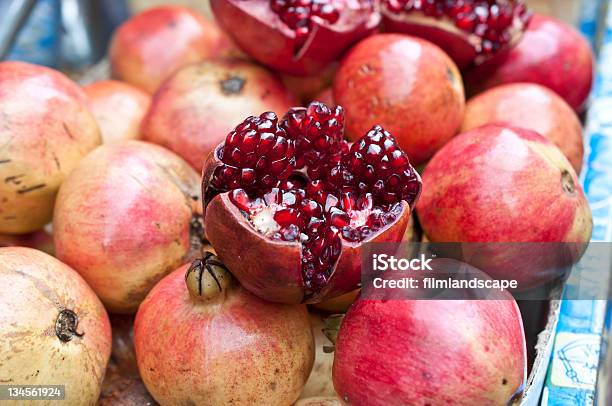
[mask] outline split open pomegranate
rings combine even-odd
[[[381,9],[385,30],[392,32],[402,32],[421,37],[435,43],[442,48],[450,55],[460,68],[473,63],[479,64],[505,49],[509,48],[518,41],[530,18],[530,14],[522,0],[460,0],[456,1],[440,0],[381,0]]]
[[[381,18],[374,0],[211,0],[211,7],[218,21],[245,52],[260,62],[282,72],[301,75],[316,73],[336,58],[353,43],[374,31],[378,25]]]
[[[360,280],[362,243],[373,241],[400,242],[408,223],[410,212],[421,192],[421,180],[405,153],[398,146],[393,136],[379,126],[375,126],[352,146],[343,139],[344,116],[342,107],[331,108],[320,102],[313,102],[306,108],[292,108],[281,121],[271,112],[248,118],[229,133],[225,141],[210,154],[204,166],[203,187],[206,235],[221,259],[246,288],[264,299],[282,302],[316,302],[346,293],[356,288]]]

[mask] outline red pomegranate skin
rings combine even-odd
[[[161,83],[178,69],[188,64],[198,62],[204,59],[222,56],[230,51],[232,46],[228,39],[215,23],[208,20],[193,10],[180,6],[166,5],[148,9],[136,15],[121,25],[114,34],[109,51],[112,74],[113,78],[127,82],[149,93],[154,93]]]
[[[76,84],[60,72],[44,67],[21,62],[8,61],[0,63],[0,136],[0,219],[0,234],[24,234],[37,231],[51,220],[54,201],[60,185],[86,154],[100,144],[101,140],[98,126],[87,106],[86,96]]]
[[[0,314],[0,380],[3,384],[26,385],[65,385],[66,398],[62,401],[68,405],[94,405],[97,401],[111,349],[111,330],[107,314],[102,304],[91,289],[77,273],[52,257],[33,248],[0,248],[0,306],[2,310]],[[78,323],[70,329],[60,329],[62,340],[57,332],[57,319],[65,320],[60,314],[76,313]]]
[[[190,258],[193,242],[191,232],[194,219],[198,218],[199,176],[182,159],[161,147],[139,141],[123,141],[100,147],[89,155],[66,181],[59,193],[54,215],[54,237],[57,257],[77,270],[92,287],[110,311],[117,313],[132,313],[157,281]]]
[[[401,34],[378,34],[365,39],[351,49],[342,61],[333,85],[334,100],[345,108],[347,117],[346,134],[350,140],[355,140],[375,124],[379,124],[395,136],[401,148],[408,153],[412,163],[418,165],[425,162],[458,131],[464,113],[465,101],[461,77],[455,64],[440,48],[424,40]]]
[[[509,294],[507,300],[394,300],[385,301],[359,300],[349,310],[341,325],[336,345],[333,373],[334,386],[344,404],[373,406],[382,405],[414,405],[419,404],[441,405],[505,405],[522,392],[526,376],[526,353],[524,333],[519,308]]]
[[[197,171],[201,171],[205,159],[215,146],[224,140],[227,133],[249,115],[257,115],[264,111],[273,111],[280,115],[296,104],[295,98],[291,95],[278,78],[263,68],[248,62],[233,59],[227,60],[206,61],[183,68],[165,83],[154,96],[150,109],[142,124],[142,135],[145,140],[161,145],[175,152],[192,165]]]
[[[458,135],[434,156],[423,172],[423,192],[417,206],[417,213],[424,232],[431,242],[482,242],[489,243],[512,242],[562,242],[583,244],[591,240],[592,218],[590,209],[575,172],[569,162],[558,148],[539,134],[526,129],[490,124]],[[520,288],[528,288],[552,279],[559,275],[545,273],[539,266],[553,260],[552,254],[544,258],[540,248],[536,247],[536,252],[526,253],[526,246],[506,245],[482,247],[491,250],[485,263],[470,263],[493,277],[517,279]]]
[[[235,283],[210,304],[194,300],[186,287],[185,274],[188,267],[184,265],[157,284],[140,306],[135,323],[134,340],[138,364],[143,380],[154,398],[161,404],[176,405],[180,404],[219,405],[223,404],[284,406],[294,403],[309,375],[314,360],[314,345],[307,312],[305,306],[273,304],[259,299]]]
[[[571,26],[554,18],[535,14],[531,20],[520,42],[505,55],[501,56],[466,73],[466,86],[473,93],[477,93],[489,88],[502,84],[518,82],[533,82],[549,88],[561,96],[575,111],[582,111],[591,89],[593,77],[593,53],[589,44],[585,38]]]
[[[581,171],[584,152],[582,127],[579,119],[572,108],[557,94],[545,87],[532,83],[516,83],[497,86],[471,98],[466,105],[466,110],[462,125],[461,132],[465,132],[485,124],[494,123],[505,123],[513,126],[526,128],[537,132],[554,143],[565,155],[572,165],[577,174]]]
[[[151,96],[140,89],[126,83],[114,80],[101,80],[82,87],[89,100],[89,106],[99,125],[104,143],[127,139],[136,139],[140,137],[140,125],[150,105]]]

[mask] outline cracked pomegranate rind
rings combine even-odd
[[[522,0],[462,0],[458,1],[436,0],[381,0],[381,10],[385,30],[391,32],[401,32],[421,37],[438,45],[462,68],[474,63],[479,64],[489,59],[502,51],[510,48],[519,40],[531,17],[530,13]]]
[[[341,107],[330,108],[323,103],[313,102],[309,107],[291,109],[281,121],[272,112],[248,118],[229,133],[225,143],[218,146],[209,157],[204,167],[203,188],[206,203],[205,228],[209,239],[220,257],[246,288],[265,299],[283,302],[316,302],[345,293],[356,288],[360,280],[360,248],[366,241],[400,241],[409,221],[409,215],[421,191],[420,177],[411,165],[407,155],[399,148],[393,136],[377,125],[351,146],[343,138],[344,115]]]
[[[381,19],[375,0],[211,0],[211,8],[217,20],[233,38],[237,45],[245,52],[260,62],[282,72],[300,75],[314,74],[334,60],[352,44],[373,32],[379,25]]]

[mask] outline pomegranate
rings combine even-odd
[[[451,57],[460,68],[473,64],[479,64],[511,48],[520,38],[531,16],[522,0],[470,0],[458,1],[436,0],[415,1],[411,0],[381,0],[381,10],[383,17],[383,24],[386,31],[404,33],[421,37],[438,45]]]
[[[236,43],[246,53],[258,61],[279,71],[296,75],[307,75],[317,73],[329,63],[338,58],[350,45],[373,32],[380,22],[380,17],[374,0],[220,0],[210,0],[211,7],[219,23],[233,38]]]
[[[88,85],[83,88],[89,99],[89,106],[100,127],[104,143],[126,139],[136,139],[140,137],[140,125],[150,105],[151,97],[143,91],[129,84],[112,80],[102,80]]]
[[[395,135],[401,148],[405,150],[416,165],[424,163],[457,132],[463,118],[465,101],[462,82],[458,69],[449,57],[436,46],[424,40],[400,34],[380,34],[365,39],[349,51],[341,64],[333,85],[335,101],[347,109],[347,136],[353,141],[375,124],[379,124]]]
[[[121,25],[114,34],[109,51],[112,73],[112,77],[129,83],[149,93],[154,93],[162,82],[181,67],[208,58],[222,56],[229,52],[232,45],[215,23],[209,21],[199,14],[189,8],[171,5],[166,5],[148,9],[136,15]]]
[[[557,145],[568,159],[577,173],[581,170],[584,151],[582,127],[579,119],[570,106],[557,94],[539,85],[530,83],[517,83],[495,87],[470,99],[467,104],[461,131],[464,132],[489,123],[505,123],[510,125],[534,130]]]
[[[142,125],[142,134],[144,139],[164,146],[180,155],[198,171],[202,169],[202,159],[223,139],[233,124],[240,121],[246,116],[268,110],[282,113],[295,104],[295,100],[277,78],[264,69],[248,62],[236,60],[220,60],[205,62],[187,67],[179,71],[163,85],[154,97],[151,107]]]
[[[467,87],[474,93],[502,84],[518,82],[533,82],[549,88],[558,94],[574,109],[579,112],[583,110],[585,102],[591,90],[593,74],[593,53],[589,44],[585,38],[571,26],[554,18],[535,14],[520,42],[507,54],[473,69],[466,74]]]
[[[300,394],[300,399],[305,399],[314,397],[331,396],[335,396],[335,391],[333,387],[332,376],[333,354],[330,350],[331,343],[324,333],[326,326],[322,314],[310,313],[310,319],[314,337],[315,349],[315,359],[312,370]]]
[[[551,246],[549,255],[542,255],[543,244],[489,244],[495,243],[530,242],[577,243],[577,252],[572,253],[572,261],[579,257],[586,243],[590,240],[592,225],[591,212],[574,170],[560,150],[545,138],[530,130],[491,124],[461,134],[452,140],[432,158],[423,173],[424,190],[416,211],[425,234],[434,242],[458,242],[487,243],[468,246],[482,251],[470,263],[497,279],[517,279],[520,289],[526,289],[546,282],[560,275],[555,272],[562,263],[557,264],[556,248],[562,251],[567,247]]]
[[[203,184],[206,235],[218,254],[245,288],[264,299],[287,303],[316,302],[354,290],[360,281],[361,247],[363,243],[373,241],[400,241],[409,221],[411,208],[419,197],[421,186],[420,178],[391,134],[377,125],[351,146],[342,139],[344,116],[341,106],[333,108],[314,101],[306,108],[293,108],[279,121],[274,113],[268,112],[256,117],[251,116],[229,133],[225,141],[210,154],[204,167]]]
[[[276,304],[263,301],[236,284],[231,275],[213,254],[207,253],[202,258],[173,272],[156,285],[139,308],[135,321],[134,340],[139,370],[145,384],[158,403],[172,405],[185,404],[210,405],[233,404],[290,405],[296,400],[310,372],[314,357],[313,337],[305,306]]]
[[[65,404],[95,404],[98,398],[111,347],[111,333],[108,317],[101,302],[79,275],[63,263],[44,253],[30,248],[0,248],[0,276],[2,280],[0,287],[0,336],[0,383],[14,385],[65,385]]]
[[[336,344],[333,372],[334,387],[346,404],[374,406],[394,404],[411,405],[415,404],[490,405],[505,405],[520,397],[525,385],[527,359],[524,334],[520,312],[516,303],[507,292],[504,300],[358,300],[349,310],[341,324]]]
[[[202,238],[201,209],[199,205],[199,176],[183,160],[161,147],[138,141],[130,140],[102,146],[87,156],[65,182],[59,193],[54,214],[54,238],[58,258],[75,268],[92,287],[110,311],[118,313],[130,313],[135,311],[148,292],[157,281],[197,253]]]
[[[76,84],[61,73],[51,69],[22,62],[0,62],[0,114],[2,121],[0,128],[0,211],[0,234],[26,234],[40,229],[51,220],[54,202],[58,189],[65,178],[76,166],[81,158],[101,143],[99,128],[87,107],[86,97]]]

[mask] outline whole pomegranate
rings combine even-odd
[[[331,107],[314,101],[306,108],[293,108],[280,120],[271,112],[249,117],[228,134],[225,141],[210,154],[204,166],[203,187],[206,235],[219,256],[245,288],[264,299],[286,303],[317,302],[355,290],[360,281],[361,251],[363,243],[377,241],[400,242],[409,222],[411,210],[419,196],[421,187],[420,177],[410,164],[408,156],[400,149],[392,135],[378,125],[350,146],[343,138],[344,116],[341,106]]]
[[[110,311],[120,313],[134,312],[154,284],[171,271],[191,258],[201,242],[202,236],[199,200],[199,177],[185,161],[161,147],[139,141],[124,141],[102,146],[87,156],[61,187],[56,204],[54,216],[54,235],[57,257],[77,270],[92,287]]]
[[[490,89],[470,99],[467,104],[461,132],[468,131],[485,124],[494,123],[504,123],[514,126],[534,130],[557,145],[568,159],[577,173],[581,171],[584,152],[582,127],[579,119],[573,110],[562,98],[552,91],[539,85],[531,83],[517,83],[498,86]]]
[[[297,75],[307,75],[316,73],[340,56],[350,45],[373,32],[381,21],[375,0],[211,0],[210,4],[216,18],[243,51],[258,61],[279,71]]]
[[[65,403],[71,405],[87,404],[92,405],[97,401],[111,349],[111,332],[108,317],[101,302],[79,275],[67,266],[49,255],[33,249],[16,248],[0,248],[0,306],[2,310],[0,314],[0,381],[14,385],[65,385]]]
[[[571,262],[575,261],[590,238],[592,229],[591,211],[573,168],[560,150],[549,141],[535,132],[515,127],[490,124],[458,135],[434,156],[423,172],[424,189],[417,208],[417,213],[424,232],[432,242],[452,242],[485,243],[466,245],[470,249],[481,250],[480,255],[474,255],[470,263],[495,278],[517,280],[521,290],[535,286],[559,276],[560,267],[568,258],[557,258],[557,252],[564,255],[573,248],[555,244],[548,245],[549,255],[543,255],[546,244],[509,244],[514,243],[575,243],[577,252],[569,252]]]
[[[248,62],[237,60],[218,60],[204,62],[183,68],[165,83],[155,95],[150,109],[142,124],[142,134],[144,139],[164,146],[180,155],[198,171],[202,170],[203,158],[223,139],[232,126],[246,116],[268,110],[282,113],[295,104],[295,99],[282,84],[279,79],[264,69]]]
[[[134,16],[119,27],[114,35],[109,49],[112,77],[129,83],[149,93],[153,93],[163,81],[181,67],[208,58],[222,56],[231,49],[231,44],[214,22],[209,21],[195,11],[185,7],[170,5],[166,5],[148,9]]]
[[[593,53],[587,40],[571,26],[554,18],[542,15],[534,15],[519,43],[505,55],[491,61],[473,69],[466,74],[467,88],[476,93],[500,84],[519,82],[533,82],[549,88],[561,96],[575,111],[581,111],[590,92],[593,78]]]
[[[511,48],[520,38],[531,15],[527,10],[523,0],[467,0],[459,1],[437,0],[416,1],[410,0],[381,0],[381,12],[383,16],[383,25],[386,31],[404,33],[421,37],[438,45],[462,68],[474,63],[479,64]]]
[[[465,101],[461,76],[452,60],[436,46],[418,38],[400,34],[380,34],[365,39],[350,50],[341,63],[333,85],[335,101],[346,109],[347,119],[347,136],[354,141],[375,124],[379,124],[395,135],[399,144],[409,155],[412,161],[417,165],[425,162],[458,131],[464,113]]]
[[[516,303],[509,294],[503,300],[358,300],[349,310],[341,324],[336,343],[333,370],[334,385],[339,396],[346,404],[371,406],[384,405],[448,404],[469,406],[478,405],[506,405],[521,395],[525,385],[527,356],[521,316]]]
[[[297,398],[311,370],[314,356],[313,337],[305,306],[274,304],[259,299],[234,282],[233,278],[214,255],[207,253],[201,258],[176,270],[157,284],[140,306],[135,320],[134,341],[138,365],[143,381],[155,399],[163,405],[193,404],[204,405],[238,404],[281,406],[292,404]]]
[[[151,98],[149,94],[129,84],[113,80],[101,80],[82,87],[89,99],[89,106],[99,125],[104,143],[126,139],[136,139],[140,137],[140,124],[149,108]]]
[[[76,166],[81,158],[101,143],[99,128],[87,105],[86,97],[77,85],[61,73],[48,68],[21,62],[0,62],[0,115],[2,122],[0,126],[0,209],[0,234],[24,234],[38,230],[51,220],[54,203],[58,189],[65,178]]]

